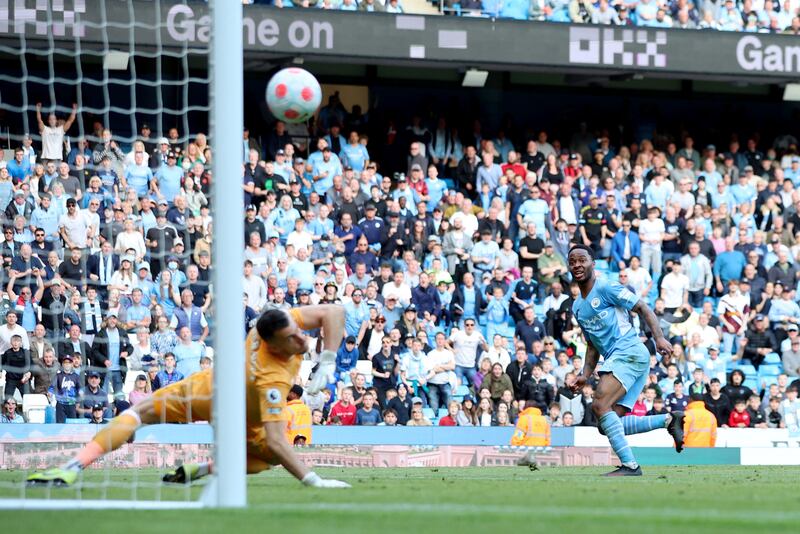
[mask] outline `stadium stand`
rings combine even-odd
[[[438,11],[446,15],[496,19],[506,19],[581,24],[586,23],[604,25],[773,33],[800,34],[799,4],[796,0],[774,1],[753,0],[716,2],[709,0],[694,3],[688,0],[663,0],[615,1],[601,0],[594,2],[579,0],[431,0],[429,4],[413,0],[404,2],[391,0],[304,0],[300,3],[289,0],[252,0],[254,4],[272,5],[285,8],[306,8],[398,14],[406,13],[427,14]]]
[[[458,424],[513,424],[525,406],[536,405],[557,427],[568,410],[578,425],[595,425],[588,407],[594,383],[576,395],[563,387],[567,372],[578,370],[586,347],[570,311],[574,291],[563,259],[571,244],[584,243],[595,251],[597,272],[628,287],[653,306],[675,354],[652,359],[650,381],[634,411],[643,413],[685,406],[691,388],[702,389],[720,424],[727,421],[732,401],[759,394],[763,426],[782,426],[783,411],[769,414],[771,397],[782,402],[800,373],[800,313],[796,290],[800,252],[800,156],[794,136],[740,139],[732,133],[724,150],[696,141],[686,132],[619,142],[603,132],[577,128],[563,141],[539,134],[452,136],[446,120],[412,118],[396,137],[399,156],[365,134],[368,115],[347,110],[333,97],[307,131],[311,149],[302,154],[281,122],[259,139],[243,136],[243,209],[246,230],[243,273],[244,313],[249,324],[267,304],[283,308],[337,302],[346,308],[346,340],[338,355],[337,379],[327,394],[304,399],[329,425],[342,421],[328,416],[333,406],[350,403],[342,388],[350,388],[357,410],[366,391],[373,388],[381,408],[405,411],[398,420],[408,421],[414,404],[422,404],[422,421],[440,422],[455,399]],[[141,140],[127,146],[102,127],[84,140],[71,136],[73,116],[37,118],[42,144],[29,136],[0,163],[0,214],[4,228],[0,337],[5,395],[27,403],[6,419],[57,422],[80,420],[101,404],[107,417],[181,377],[215,364],[206,342],[213,319],[210,243],[215,238],[209,208],[211,146],[204,134],[194,133],[186,144],[175,127],[160,139],[143,124]],[[301,368],[301,381],[309,378],[317,355],[312,350]]]

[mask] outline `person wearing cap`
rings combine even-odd
[[[359,351],[356,337],[352,335],[348,335],[342,345],[337,352],[336,360],[335,383],[351,384],[355,382],[355,377],[357,373],[356,364],[359,358]]]
[[[90,370],[86,372],[86,385],[80,388],[78,397],[77,412],[80,417],[91,418],[92,413],[94,406],[100,406],[104,411],[108,409],[108,393],[102,386],[101,377],[101,373],[95,370]]]
[[[98,404],[93,406],[87,415],[90,424],[106,424],[110,421],[104,416],[107,410],[102,404]]]
[[[73,368],[73,358],[71,354],[66,354],[61,357],[61,369],[56,374],[48,392],[56,399],[56,423],[65,423],[67,418],[74,419],[78,417],[77,410],[78,394],[81,387],[80,378]]]

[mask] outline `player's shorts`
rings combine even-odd
[[[187,423],[197,421],[211,421],[212,411],[213,377],[211,370],[206,370],[195,373],[184,379],[156,391],[153,395],[153,403],[156,414],[163,423]],[[275,465],[279,463],[268,450],[266,435],[263,424],[255,424],[248,422],[246,432],[247,453],[249,457],[254,457],[264,461],[268,465]]]
[[[610,373],[625,387],[626,393],[616,404],[632,409],[647,381],[650,367],[650,354],[646,347],[641,343],[623,350],[615,351],[605,360],[599,374]]]
[[[212,413],[213,381],[211,370],[205,370],[193,374],[178,382],[169,385],[154,392],[153,397],[153,402],[156,414],[163,423],[187,423],[195,421],[210,421]]]

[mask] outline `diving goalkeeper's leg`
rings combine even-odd
[[[127,410],[110,421],[108,425],[98,432],[92,440],[88,443],[69,461],[63,465],[30,475],[26,481],[32,484],[72,485],[77,479],[79,472],[104,455],[117,449],[131,440],[138,428],[143,425],[159,423],[159,418],[154,409],[152,399],[147,399],[136,406]]]

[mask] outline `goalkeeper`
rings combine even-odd
[[[273,465],[281,465],[306,486],[333,488],[351,487],[345,482],[323,479],[306,467],[295,455],[285,438],[287,416],[286,397],[298,373],[309,340],[303,331],[322,327],[323,349],[319,368],[307,387],[312,394],[324,388],[335,369],[335,354],[342,341],[344,328],[344,309],[337,305],[317,305],[288,310],[268,309],[262,313],[246,341],[247,359],[246,364],[247,474],[268,470]],[[162,423],[184,423],[194,421],[210,421],[212,414],[212,372],[206,369],[157,391],[150,397],[116,417],[89,442],[71,461],[60,467],[31,475],[27,480],[33,484],[72,485],[77,479],[78,473],[102,456],[120,447],[132,438],[137,428],[143,425]],[[166,482],[188,483],[210,473],[212,464],[186,464],[163,476]]]

